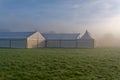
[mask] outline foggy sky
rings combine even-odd
[[[45,32],[54,31],[58,33],[66,33],[64,32],[73,33],[84,33],[86,29],[95,37],[101,37],[102,34],[102,36],[105,34],[112,34],[116,36],[119,36],[120,32],[120,0],[0,0],[0,30],[11,31],[33,31],[37,30],[41,32]]]

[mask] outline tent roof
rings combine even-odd
[[[83,39],[93,39],[88,31],[86,29],[86,31],[82,37],[80,38]]]
[[[72,34],[73,33],[69,33],[65,34],[67,33],[63,34],[56,34],[46,33],[42,33],[43,36],[48,40],[75,40],[79,37],[80,33],[76,33]]]
[[[0,32],[0,39],[25,39],[34,33],[36,32]]]

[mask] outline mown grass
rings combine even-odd
[[[0,49],[0,80],[120,80],[120,50],[118,49],[62,49],[46,48],[44,49]]]

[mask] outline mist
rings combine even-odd
[[[120,47],[120,38],[119,25],[115,23],[110,21],[109,19],[108,21],[104,21],[96,22],[97,21],[90,23],[76,23],[72,22],[60,21],[50,21],[45,23],[33,22],[19,22],[19,21],[15,23],[11,22],[11,23],[1,25],[0,32],[23,32],[28,31],[26,32],[33,31],[38,31],[42,33],[80,33],[81,37],[85,32],[87,29],[91,34],[91,35],[95,40],[95,46],[98,47]]]

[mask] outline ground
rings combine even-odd
[[[0,49],[0,80],[120,80],[120,49],[62,49],[46,48],[42,48],[40,49]]]

